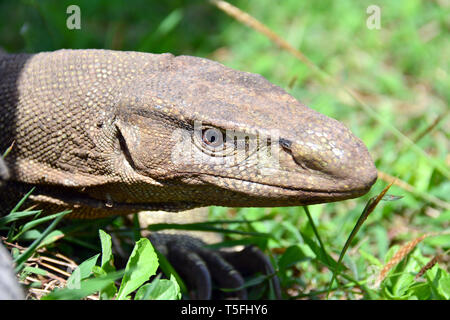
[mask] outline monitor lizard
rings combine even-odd
[[[307,107],[282,89],[259,75],[235,70],[213,61],[199,57],[89,49],[85,50],[62,50],[32,54],[0,54],[0,152],[14,144],[5,161],[10,177],[4,182],[0,193],[1,213],[5,214],[32,185],[36,187],[29,199],[50,213],[62,209],[72,208],[71,218],[95,218],[144,210],[160,210],[176,212],[203,206],[254,207],[294,206],[336,201],[358,197],[368,192],[377,177],[377,171],[365,145],[342,124]]]

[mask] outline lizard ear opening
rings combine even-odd
[[[115,126],[117,130],[116,135],[117,139],[116,146],[116,150],[120,152],[120,155],[128,170],[132,170],[136,173],[148,177],[156,178],[162,175],[167,176],[167,163],[166,159],[170,159],[170,148],[166,148],[156,141],[153,132],[147,132],[140,124],[138,118],[129,117],[125,119],[116,119]]]
[[[134,141],[135,143],[138,138],[135,132],[128,126],[122,124],[121,121],[117,121],[115,125],[116,125],[117,131],[116,137],[117,137],[119,144],[120,150],[126,160],[133,169],[136,170],[136,166],[131,153],[130,151],[130,147],[127,141],[130,142]]]

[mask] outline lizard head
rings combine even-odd
[[[231,69],[210,60],[185,56],[180,56],[169,60],[162,72],[151,74],[128,90],[122,96],[119,105],[118,122],[127,159],[136,173],[166,187],[172,186],[171,201],[193,201],[197,204],[232,206],[291,206],[335,201],[361,196],[369,190],[377,178],[377,171],[365,145],[342,124],[307,107],[280,88],[260,76]]]

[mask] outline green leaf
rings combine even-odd
[[[158,265],[158,259],[154,249],[149,240],[144,237],[137,242],[129,259],[125,270],[125,274],[122,280],[117,299],[120,300],[128,299],[128,295],[135,290],[152,276],[155,275]]]
[[[441,279],[439,279],[438,283],[437,290],[441,296],[442,295],[446,300],[450,300],[450,274],[448,273],[444,270],[442,270]]]
[[[306,234],[302,233],[301,234],[305,242],[309,247],[319,261],[324,265],[331,269],[332,269],[336,268],[337,264],[335,260],[329,255],[317,244],[309,237]],[[341,263],[340,268],[345,269],[346,267],[342,264]]]
[[[100,228],[99,233],[99,234],[101,242],[102,251],[101,268],[107,273],[115,270],[114,263],[114,258],[112,254],[112,245],[111,236],[102,230]]]
[[[113,299],[115,295],[117,292],[117,288],[113,279],[111,281],[110,285],[104,287],[99,291],[99,295],[101,300],[108,300]],[[92,271],[97,278],[103,277],[107,275],[107,274],[103,268],[96,266],[94,266],[92,270]]]
[[[450,242],[450,234],[443,234],[432,237],[431,237],[424,239],[424,243],[425,243],[432,246],[441,247],[447,247]]]
[[[62,212],[46,216],[43,217],[38,219],[34,219],[31,221],[25,224],[21,229],[13,238],[13,240],[15,240],[19,238],[23,233],[39,225],[48,221],[50,221],[57,218],[58,217],[62,214],[67,214],[71,212],[71,210],[67,210]]]
[[[22,197],[22,198],[11,211],[11,214],[16,212],[19,209],[29,196],[34,190],[35,188],[33,187],[29,192]]]
[[[282,270],[288,268],[296,263],[309,259],[311,258],[306,255],[305,255],[302,249],[299,245],[294,245],[289,247],[288,247],[284,253],[281,257],[278,263],[279,268]]]
[[[414,275],[405,271],[398,276],[398,278],[393,287],[393,293],[397,298],[401,298],[402,299],[406,298],[411,294],[408,292],[410,287],[414,284]]]
[[[27,217],[41,213],[41,210],[32,210],[28,211],[12,212],[11,213],[4,217],[0,218],[0,227],[1,227],[7,224],[21,219]]]
[[[188,294],[188,290],[184,282],[165,256],[159,252],[160,251],[155,250],[156,253],[158,258],[159,266],[162,271],[166,277],[171,277],[173,276],[177,282],[180,287],[182,293],[187,294]]]
[[[67,288],[72,289],[80,289],[81,285],[81,281],[87,278],[92,274],[92,270],[96,263],[100,254],[98,254],[86,260],[82,263],[76,268],[68,279],[67,282]]]
[[[412,297],[413,296],[420,300],[427,300],[430,298],[431,294],[430,286],[426,283],[417,283],[417,282],[413,285],[412,285],[410,289],[412,293]]]
[[[56,215],[56,219],[51,223],[41,235],[41,236],[32,243],[21,255],[17,257],[14,261],[16,265],[15,272],[18,273],[23,267],[26,260],[32,255],[39,245],[43,239],[45,239],[56,226],[63,217],[67,214],[71,212],[70,210],[68,211],[64,211]]]
[[[159,276],[149,284],[143,286],[136,292],[135,300],[180,300],[181,296],[180,288],[174,276],[170,276],[170,280],[164,279],[160,279]]]
[[[370,263],[377,266],[378,267],[383,267],[383,264],[373,255],[367,252],[362,249],[359,249],[359,253],[360,253],[362,257]]]
[[[53,230],[45,237],[39,245],[37,249],[48,246],[50,244],[55,242],[64,237],[64,233],[59,230]]]
[[[101,268],[95,269],[94,273],[95,273],[97,277],[104,275],[111,272],[115,271],[114,258],[112,252],[112,245],[111,236],[102,230],[100,228],[99,233],[100,238],[101,242],[102,252]],[[117,288],[113,280],[111,284],[100,291],[100,299],[105,300],[112,299],[117,292]]]
[[[22,273],[33,274],[40,275],[46,277],[48,276],[48,271],[39,268],[26,266],[25,268],[24,266]]]
[[[49,294],[41,298],[41,300],[78,300],[83,298],[100,290],[102,290],[106,287],[110,285],[111,281],[114,281],[119,278],[124,274],[124,270],[120,271],[117,271],[98,278],[93,278],[85,280],[80,282],[80,288],[76,289],[67,288],[60,289],[56,289]]]
[[[237,234],[249,236],[272,237],[272,235],[266,233],[258,232],[249,232],[238,230],[232,230],[218,227],[214,227],[211,225],[221,223],[225,223],[225,221],[216,221],[212,222],[191,223],[185,224],[179,224],[161,223],[148,225],[146,229],[150,231],[159,231],[167,229],[185,230],[200,231],[205,231],[221,233],[226,234]],[[238,221],[231,221],[227,223],[242,223],[241,221],[237,222]]]

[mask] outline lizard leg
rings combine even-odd
[[[244,284],[244,279],[241,274],[234,266],[229,263],[220,255],[220,251],[217,252],[203,247],[198,247],[197,251],[199,255],[206,263],[209,268],[211,276],[213,282],[216,286],[220,288],[235,289],[242,287]],[[234,290],[234,295],[238,298],[242,300],[247,299],[247,293],[245,289]]]
[[[177,268],[177,271],[190,287],[196,288],[195,293],[191,293],[191,297],[202,300],[207,300],[211,299],[212,285],[211,276],[207,265],[198,254],[180,246],[168,243],[168,251],[169,253],[168,258],[171,263],[176,266],[184,266],[181,268]]]
[[[244,284],[244,276],[252,275],[258,272],[267,275],[275,274],[269,259],[257,248],[250,245],[241,251],[231,252],[209,249],[204,246],[206,245],[202,240],[186,235],[178,235],[159,233],[153,233],[149,237],[152,242],[159,251],[166,256],[177,271],[192,289],[196,293],[193,297],[199,299],[210,299],[213,295],[213,288],[236,289],[230,293],[223,293],[220,295],[230,296],[242,299],[247,299],[247,292],[245,288],[242,288]],[[281,298],[279,283],[278,278],[275,276],[270,279],[275,292],[276,298]]]
[[[237,251],[220,251],[220,255],[236,269],[240,271],[243,276],[247,276],[253,274],[260,273],[268,276],[273,275],[270,280],[276,299],[281,299],[281,290],[279,280],[271,263],[267,256],[256,246],[246,246],[243,250]]]

